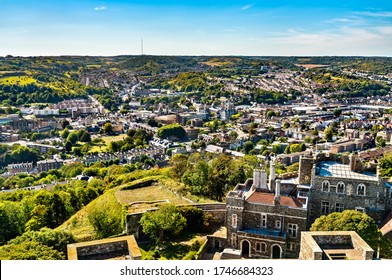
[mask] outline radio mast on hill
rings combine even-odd
[[[143,39],[141,39],[141,55],[143,55]]]

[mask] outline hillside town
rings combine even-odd
[[[355,69],[339,69],[325,65],[314,67],[296,65],[295,70],[271,65],[235,66],[236,75],[212,74],[217,68],[204,62],[188,67],[184,81],[178,80],[182,71],[163,71],[153,75],[130,71],[115,71],[103,68],[82,72],[78,81],[86,87],[94,86],[96,91],[109,90],[107,95],[95,94],[53,102],[37,102],[33,104],[10,104],[1,107],[0,126],[1,193],[5,202],[21,192],[20,201],[39,192],[53,192],[69,199],[83,199],[80,203],[70,202],[74,209],[54,224],[47,215],[51,211],[44,198],[35,198],[23,228],[40,231],[44,227],[67,229],[77,225],[81,218],[70,218],[110,191],[121,187],[124,192],[121,196],[116,192],[117,202],[128,209],[127,215],[120,214],[120,225],[103,234],[94,226],[94,236],[75,238],[68,247],[68,259],[111,258],[117,254],[133,259],[143,258],[137,243],[145,240],[149,234],[143,227],[143,214],[155,211],[162,205],[173,203],[173,199],[162,197],[150,201],[125,199],[125,191],[138,190],[140,195],[146,187],[167,188],[181,200],[175,204],[192,206],[210,216],[212,225],[196,258],[204,259],[257,258],[323,259],[356,258],[349,250],[337,250],[355,241],[365,252],[358,258],[369,259],[392,257],[392,244],[383,249],[371,247],[353,232],[346,236],[344,232],[328,233],[332,236],[326,241],[311,230],[320,217],[353,209],[370,217],[388,242],[392,242],[392,176],[391,172],[392,136],[392,76],[362,72]],[[199,168],[191,177],[192,168],[205,167],[207,177],[221,169],[215,159],[230,162],[240,162],[239,176],[214,188],[198,177]],[[332,76],[381,84],[373,94],[355,93],[332,84]],[[319,256],[309,252],[306,242],[317,242],[323,248],[336,248],[336,252],[326,251]],[[108,252],[103,245],[122,232],[124,239],[116,239],[116,252]],[[309,74],[313,70],[330,72],[327,84]],[[16,230],[0,240],[3,244],[25,231]],[[170,189],[169,185],[183,186],[183,190]],[[346,240],[342,246],[338,240]]]

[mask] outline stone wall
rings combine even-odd
[[[255,203],[245,203],[244,207],[239,207],[228,204],[227,209],[227,229],[228,245],[236,249],[241,249],[242,242],[246,240],[250,246],[250,256],[257,258],[271,258],[272,254],[272,247],[278,244],[282,251],[282,257],[293,258],[298,257],[300,246],[300,232],[306,230],[307,222],[307,210],[304,208],[295,208]],[[276,221],[280,221],[282,230],[286,234],[279,237],[257,235],[243,232],[243,228],[262,229],[262,217],[263,213],[267,217],[266,222],[266,228],[279,231],[276,227]],[[297,224],[297,237],[294,238],[288,235],[288,224]],[[260,242],[265,244],[265,250],[257,250]],[[237,226],[233,228],[233,215],[236,215],[237,222]],[[235,200],[233,205],[238,205]]]
[[[95,260],[110,259],[114,258],[123,257],[130,259],[141,259],[141,253],[134,236],[126,236],[122,237],[118,237],[114,238],[91,241],[71,244],[67,245],[67,256],[69,260]]]
[[[224,204],[216,203],[218,204],[198,204],[180,205],[176,207],[189,206],[194,206],[198,208],[203,210],[204,213],[210,214],[210,222],[214,225],[212,226],[224,225],[226,221],[226,210]],[[134,213],[126,215],[126,221],[125,230],[126,234],[130,235],[134,235],[136,238],[140,238],[142,233],[141,228],[139,222],[142,216],[146,211],[144,212]],[[150,211],[155,211],[158,209],[153,209]]]
[[[337,212],[336,203],[343,204],[345,210],[350,209],[355,210],[356,207],[364,208],[366,213],[377,221],[385,214],[385,210],[390,209],[390,194],[386,193],[386,188],[382,182],[376,181],[365,181],[356,179],[352,179],[331,177],[315,176],[311,190],[310,188],[309,201],[309,227],[318,217],[322,216],[321,207],[322,200],[330,203],[330,212]],[[364,184],[366,188],[365,196],[357,195],[357,186],[360,184]],[[322,184],[326,179],[330,184],[330,192],[322,191]],[[337,193],[336,186],[339,182],[343,182],[345,186],[343,193]]]

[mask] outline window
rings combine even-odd
[[[357,187],[357,195],[364,196],[365,196],[366,192],[366,188],[364,184],[359,184]]]
[[[256,251],[259,252],[261,251],[261,244],[262,243],[258,242],[256,244]]]
[[[296,238],[297,236],[297,232],[298,228],[297,224],[288,224],[288,233],[290,237]]]
[[[321,214],[324,215],[328,215],[330,212],[330,202],[326,201],[322,201],[321,204]]]
[[[322,184],[322,191],[327,192],[329,191],[329,187],[330,185],[329,181],[323,181]]]
[[[275,228],[277,229],[281,229],[281,220],[279,219],[280,220],[276,220],[275,223]]]
[[[262,228],[266,228],[267,226],[267,216],[266,214],[262,214],[261,217],[261,226]]]
[[[344,210],[344,204],[342,203],[338,203],[338,201],[335,205],[335,211],[338,212],[343,212]]]
[[[337,185],[337,193],[341,193],[341,194],[345,192],[345,184],[343,182],[339,182]]]
[[[295,251],[295,246],[296,248],[295,243],[290,242],[289,244],[288,242],[288,251]]]
[[[267,244],[263,242],[262,244],[261,242],[261,250],[262,252],[266,252],[267,250]]]
[[[235,228],[237,227],[237,214],[232,214],[232,227]]]
[[[236,247],[236,234],[234,233],[232,233],[231,239],[231,243],[234,248]]]
[[[355,210],[359,212],[365,213],[365,208],[361,207],[356,207]]]

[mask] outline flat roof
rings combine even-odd
[[[378,179],[374,173],[366,172],[355,172],[350,170],[350,166],[348,165],[341,164],[336,162],[326,161],[327,162],[322,162],[317,165],[319,169],[319,173],[318,174],[319,176],[328,177],[334,177],[350,179],[354,179],[372,181],[378,181]]]

